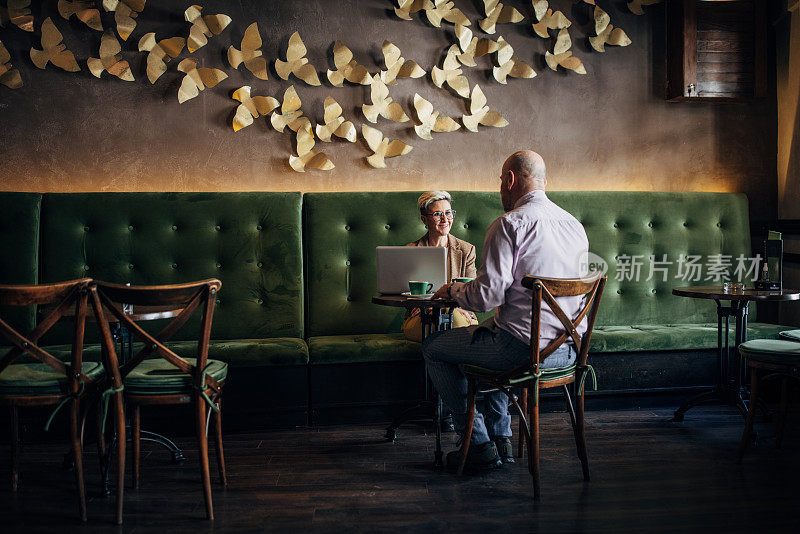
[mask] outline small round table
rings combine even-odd
[[[672,293],[677,296],[714,300],[717,306],[718,324],[718,380],[713,390],[699,394],[681,405],[675,412],[673,421],[680,422],[688,410],[695,406],[721,401],[739,409],[743,416],[747,413],[748,393],[744,387],[743,370],[738,353],[738,346],[747,339],[747,314],[749,301],[775,302],[800,300],[800,290],[786,289],[779,291],[759,291],[752,289],[746,289],[741,292],[725,292],[721,286],[696,286],[673,288]],[[734,317],[734,346],[732,352],[729,343],[730,317]],[[731,302],[726,307],[722,301]]]
[[[380,295],[372,298],[372,303],[384,306],[403,308],[408,310],[416,308],[433,308],[433,313],[421,313],[422,333],[423,341],[426,336],[435,331],[448,329],[452,327],[452,309],[459,305],[454,301],[446,299],[417,298],[413,296],[391,295]],[[426,371],[425,380],[426,400],[404,411],[392,421],[386,431],[385,437],[391,441],[395,441],[397,437],[397,430],[400,425],[409,420],[420,419],[420,413],[424,418],[431,417],[434,423],[436,435],[435,454],[435,466],[443,466],[443,453],[441,445],[441,434],[442,404],[437,392],[432,387]]]

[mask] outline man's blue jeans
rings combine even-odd
[[[519,366],[530,359],[529,346],[504,330],[498,328],[493,330],[483,326],[472,326],[436,332],[430,335],[423,342],[422,349],[428,373],[444,404],[452,411],[456,430],[462,437],[465,429],[467,402],[467,381],[458,364],[472,364],[491,369],[506,370]],[[484,414],[476,409],[471,442],[478,445],[488,442],[491,437],[511,436],[511,418],[508,412],[508,398],[500,391],[484,395]],[[576,353],[573,346],[564,344],[541,364],[541,369],[567,367],[575,361]]]

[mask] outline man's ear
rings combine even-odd
[[[507,174],[508,176],[506,185],[506,189],[509,191],[513,190],[514,187],[516,182],[516,177],[513,171],[508,169]]]

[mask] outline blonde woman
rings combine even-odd
[[[476,274],[475,262],[476,258],[476,251],[474,245],[450,235],[450,231],[455,215],[451,205],[451,195],[446,191],[437,191],[424,192],[419,198],[417,204],[421,219],[427,230],[425,235],[406,246],[435,246],[447,248],[447,282],[451,281],[455,278],[474,278]],[[422,342],[421,314],[421,308],[415,308],[407,313],[402,328],[407,340]],[[462,327],[477,324],[477,319],[473,313],[456,307],[453,314],[453,328]]]

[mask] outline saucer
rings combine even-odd
[[[407,298],[412,299],[427,300],[432,299],[433,295],[432,293],[416,295],[413,295],[409,292],[405,292],[401,293],[401,295]]]

